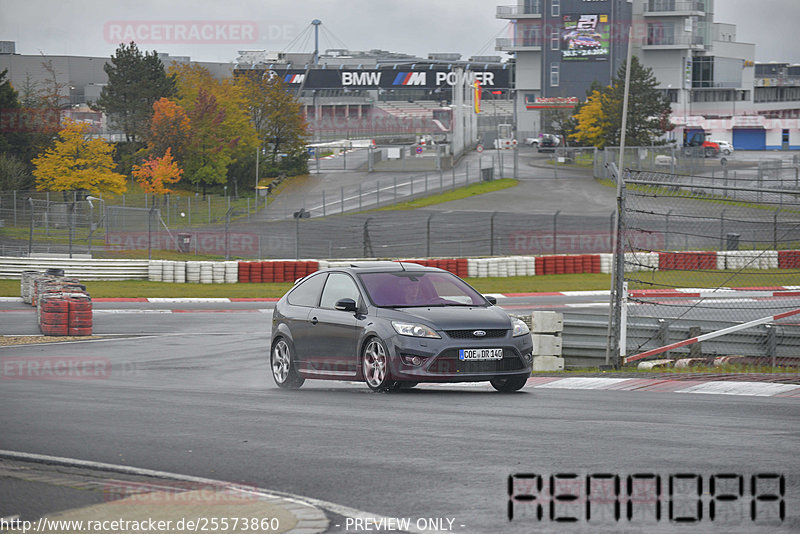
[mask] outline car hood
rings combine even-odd
[[[410,321],[414,322],[421,321],[438,330],[471,329],[508,329],[512,328],[510,319],[505,311],[495,306],[486,308],[480,307],[430,307],[408,308],[380,309],[379,315],[391,320]]]

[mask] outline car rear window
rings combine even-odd
[[[443,272],[431,272],[395,271],[378,273],[363,273],[359,276],[373,304],[382,307],[418,307],[441,306],[487,306],[485,299],[459,278],[449,273]]]
[[[292,289],[287,298],[289,304],[300,306],[315,307],[319,302],[321,291],[326,278],[326,273],[315,274],[300,282],[297,286]]]

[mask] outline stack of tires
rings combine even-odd
[[[61,292],[57,293],[43,293],[39,295],[37,309],[40,331],[46,336],[68,336],[68,325],[69,305]]]
[[[185,281],[189,283],[200,283],[200,274],[201,266],[199,261],[186,261],[186,272]]]
[[[65,300],[68,304],[68,336],[88,336],[92,335],[93,323],[93,314],[91,298],[86,294],[72,294],[68,293]]]
[[[63,270],[55,269],[50,269],[46,273],[26,272],[21,281],[21,292],[24,301],[35,306],[37,310],[37,319],[41,332],[46,336],[85,336],[92,335],[93,324],[92,313],[92,301],[85,288],[77,279],[65,278]]]
[[[213,284],[213,268],[214,262],[208,261],[199,261],[200,267],[200,275],[199,280],[201,284]]]
[[[34,296],[34,284],[35,278],[42,275],[42,273],[38,271],[23,271],[21,278],[21,284],[20,291],[23,302],[32,305]]]

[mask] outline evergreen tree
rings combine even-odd
[[[669,102],[657,89],[658,83],[651,69],[643,66],[637,57],[633,56],[631,64],[631,70],[626,138],[626,146],[646,146],[664,143],[660,139],[668,128],[671,106]],[[620,140],[625,77],[627,65],[623,64],[618,71],[610,86],[603,88],[593,85],[593,89],[586,102],[576,107],[574,111],[574,116],[577,122],[577,130],[570,136],[580,142],[602,148],[606,146],[619,146]]]
[[[134,42],[127,45],[120,44],[110,62],[104,66],[108,79],[108,85],[103,88],[100,97],[94,105],[95,109],[105,112],[112,124],[119,128],[125,133],[127,141],[135,143],[146,137],[153,112],[153,104],[162,97],[168,98],[176,94],[175,76],[166,74],[163,64],[155,51],[142,53]]]
[[[667,99],[657,89],[658,83],[651,68],[643,66],[637,57],[632,56],[628,111],[626,130],[626,146],[648,146],[654,144],[660,144],[659,139],[664,133],[662,118],[671,114],[671,106]],[[621,134],[622,106],[623,105],[626,65],[622,64],[603,100],[602,111],[604,126],[603,138],[606,146],[619,146]]]

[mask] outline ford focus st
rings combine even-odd
[[[445,270],[398,262],[373,262],[317,272],[302,279],[277,303],[273,317],[270,364],[275,383],[282,388],[297,389],[308,379],[363,380],[373,391],[388,391],[412,387],[421,382],[460,382],[489,381],[497,391],[509,392],[521,389],[530,375],[532,360],[532,339],[527,325],[494,305],[494,299],[482,296],[460,278]]]

